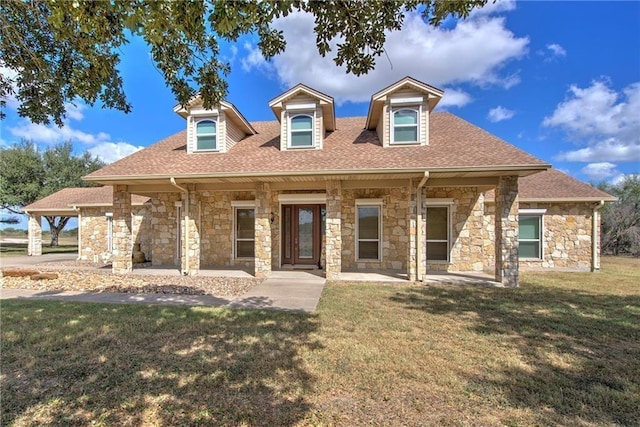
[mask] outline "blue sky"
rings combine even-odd
[[[269,100],[300,81],[332,96],[336,99],[336,114],[341,117],[366,115],[370,94],[408,75],[445,90],[445,95],[438,108],[455,114],[552,164],[557,168],[587,182],[616,181],[627,174],[640,172],[640,2],[525,2],[501,1],[474,12],[469,19],[457,22],[450,19],[438,30],[428,26],[416,15],[408,14],[402,31],[389,34],[386,46],[388,57],[379,57],[375,71],[359,78],[348,75],[328,58],[321,58],[315,49],[312,18],[303,14],[292,14],[274,24],[285,33],[289,48],[281,55],[266,62],[258,52],[255,37],[245,36],[235,44],[225,46],[222,53],[231,63],[228,99],[251,121],[276,119],[267,104]],[[186,122],[172,111],[176,101],[152,63],[145,44],[135,39],[122,52],[121,71],[127,96],[134,109],[130,114],[78,104],[71,108],[64,127],[33,125],[15,114],[15,101],[10,101],[6,118],[1,125],[0,144],[9,145],[27,136],[43,146],[71,139],[78,153],[88,151],[110,162],[183,129]]]

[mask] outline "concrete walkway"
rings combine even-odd
[[[273,271],[271,277],[252,289],[247,293],[231,302],[228,306],[240,308],[277,309],[282,310],[312,312],[316,310],[326,280],[321,276],[321,272],[307,271]]]
[[[262,309],[272,309],[290,311],[315,312],[325,283],[324,278],[305,272],[274,272],[272,277],[266,280],[243,295],[232,300],[206,295],[145,294],[96,292],[62,291],[43,291],[16,289],[0,289],[0,299],[34,299],[81,302],[110,303],[128,303],[170,305],[205,306]]]

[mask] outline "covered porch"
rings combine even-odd
[[[386,276],[412,281],[428,279],[428,272],[451,273],[451,264],[459,271],[466,271],[464,262],[457,265],[460,252],[473,252],[472,246],[482,246],[483,242],[465,238],[465,231],[456,231],[447,249],[450,255],[444,268],[433,269],[427,254],[427,208],[434,200],[443,203],[443,199],[428,196],[443,188],[473,188],[476,195],[488,189],[495,189],[496,201],[493,241],[491,258],[495,265],[493,281],[517,287],[518,265],[518,200],[518,176],[532,171],[405,171],[392,173],[318,174],[264,176],[172,177],[113,182],[113,209],[114,231],[113,273],[127,273],[132,270],[131,251],[131,194],[150,197],[152,201],[165,198],[164,206],[157,209],[160,216],[173,209],[177,218],[174,235],[176,242],[175,263],[182,275],[210,274],[226,267],[243,267],[255,277],[266,278],[286,266],[283,244],[283,207],[295,200],[299,204],[306,200],[323,208],[323,223],[321,231],[322,270],[328,280],[341,280],[351,274],[365,274],[370,270],[390,270]],[[370,241],[379,242],[377,260],[358,260],[356,247],[363,239],[357,239],[355,208],[362,197],[370,197],[382,206],[379,211],[380,221],[394,226],[387,230],[380,226],[380,234]],[[242,237],[253,249],[250,258],[238,256],[248,245],[239,245],[237,219],[232,216],[237,207],[250,209],[253,228],[251,235]],[[217,258],[204,252],[218,250],[212,240],[215,231],[215,238],[224,235],[222,255]],[[482,268],[483,259],[475,261]]]

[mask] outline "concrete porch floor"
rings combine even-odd
[[[502,284],[495,281],[494,276],[481,272],[428,272],[425,277],[424,283],[429,284],[481,285],[502,286]],[[341,271],[339,280],[347,281],[408,283],[407,274],[396,271],[375,270],[361,271]],[[270,279],[293,280],[302,280],[318,278],[325,278],[325,270],[304,270],[280,269],[272,271]],[[199,270],[198,275],[204,277],[220,277],[251,278],[255,276],[249,270],[239,269],[205,268]],[[134,268],[131,274],[139,275],[180,276],[180,269],[174,266],[155,266],[142,268]]]

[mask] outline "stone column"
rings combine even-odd
[[[326,194],[326,223],[325,240],[325,265],[326,279],[331,280],[335,280],[340,278],[341,268],[342,235],[341,224],[342,191],[340,181],[327,181]]]
[[[113,190],[113,243],[112,272],[115,274],[125,274],[132,271],[132,226],[131,203],[131,195],[127,190],[126,185],[114,185]]]
[[[424,281],[427,270],[426,241],[426,226],[427,222],[426,213],[427,191],[426,186],[420,189],[421,194],[419,198],[420,202],[419,206],[417,207],[418,211],[417,226],[417,246],[419,249],[417,263],[418,272],[417,270],[418,279]]]
[[[182,205],[180,222],[182,229],[182,233],[180,233],[182,240],[180,243],[181,247],[181,271],[189,275],[198,275],[200,264],[200,239],[197,219],[199,214],[198,211],[198,203],[195,191],[189,191],[188,197],[186,193],[181,193],[182,197]]]
[[[200,214],[198,198],[195,191],[190,191],[189,228],[189,233],[187,243],[187,250],[189,253],[189,264],[188,269],[190,275],[197,275],[200,267],[200,236],[199,223],[198,219]]]
[[[518,266],[519,262],[518,257],[518,251],[519,247],[518,238],[518,209],[519,205],[518,198],[518,176],[501,176],[495,191],[495,280],[507,286],[518,287]]]
[[[271,193],[269,184],[264,182],[256,183],[255,201],[255,277],[260,278],[268,278],[271,274],[272,250],[271,225],[270,221],[271,213]]]
[[[407,247],[408,251],[407,256],[407,273],[409,281],[413,281],[417,280],[417,272],[418,268],[417,259],[417,243],[418,239],[417,230],[417,186],[410,178],[409,182],[408,193],[407,225],[409,233],[409,241]]]
[[[35,215],[29,214],[28,223],[28,256],[42,256],[42,240],[41,215]]]

